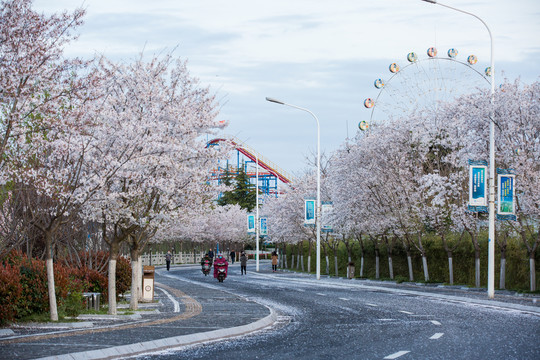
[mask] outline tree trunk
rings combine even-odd
[[[534,253],[531,253],[530,260],[529,258],[530,268],[530,291],[532,292],[536,291],[536,283],[535,266],[535,262]]]
[[[480,277],[481,273],[480,260],[480,254],[479,250],[475,250],[475,286],[476,288],[480,288],[481,284],[481,280]]]
[[[388,256],[388,262],[390,278],[393,280],[394,279],[393,266],[392,257],[390,256]]]
[[[327,255],[325,255],[326,263],[326,274],[329,275],[329,256]]]
[[[305,272],[304,257],[303,241],[300,245],[300,249],[301,255],[300,254],[301,270],[303,272]]]
[[[379,254],[379,250],[377,249],[375,249],[375,251],[376,259],[375,257],[376,263],[375,261],[376,269],[376,279],[379,279],[380,277],[380,269]]]
[[[139,272],[138,268],[140,267],[139,258],[140,258],[138,248],[132,248],[130,252],[131,258],[131,271],[132,275],[131,284],[131,296],[129,310],[138,310],[138,303],[139,297],[138,295],[141,290],[141,284],[138,280],[138,272]]]
[[[501,256],[500,263],[500,281],[499,288],[501,289],[505,289],[505,273],[506,259]]]
[[[426,282],[429,281],[429,276],[428,269],[427,258],[425,254],[422,254],[422,261],[423,265],[424,277]]]
[[[296,269],[299,270],[300,268],[300,248],[301,244],[298,244],[297,249],[297,260]]]
[[[453,271],[453,260],[452,255],[450,252],[448,255],[449,274],[449,281],[450,285],[452,285],[454,284]]]
[[[311,255],[310,253],[308,254],[307,265],[308,273],[312,272],[311,271]]]
[[[108,275],[108,300],[109,306],[108,315],[117,315],[116,296],[116,286],[115,288],[116,280],[116,264],[117,260],[112,258],[112,254],[109,260]]]
[[[109,306],[108,315],[117,315],[116,292],[116,269],[117,259],[119,255],[119,242],[112,240],[110,244],[110,254],[108,270],[108,300]]]
[[[363,253],[361,257],[360,273],[360,274],[361,279],[364,275],[364,258]]]
[[[338,259],[337,255],[334,255],[335,275],[337,278],[338,276]],[[337,252],[337,249],[336,250]]]
[[[283,250],[282,263],[282,268],[286,269],[287,267],[287,260],[286,243],[283,243],[282,252]]]
[[[412,259],[411,255],[409,251],[407,251],[407,259],[409,274],[409,281],[413,282],[414,281],[414,277],[412,263]]]
[[[47,277],[48,291],[50,311],[50,321],[58,321],[58,312],[56,298],[55,287],[54,272],[53,257],[53,253],[52,240],[50,234],[45,233],[46,249],[46,267]]]
[[[137,294],[139,301],[141,300],[143,296],[142,285],[142,279],[143,273],[142,268],[142,258],[140,254],[139,255],[138,259],[137,276],[137,281],[139,285],[138,288],[138,294]]]

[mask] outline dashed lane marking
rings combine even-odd
[[[338,298],[341,300],[346,301],[350,301],[350,299],[346,298]]]
[[[378,307],[378,305],[370,303],[366,303],[366,305],[373,307]]]
[[[399,312],[410,315],[413,315],[414,313],[406,311],[400,310]]]
[[[430,339],[435,340],[440,338],[445,334],[443,333],[435,333],[434,335],[430,337]]]
[[[431,320],[431,322],[433,325],[437,325],[438,326],[442,325],[439,321],[433,320]]]
[[[322,296],[326,296],[326,294],[320,293],[315,293],[318,295]]]
[[[400,351],[393,354],[387,356],[382,359],[396,359],[410,352],[411,351]]]

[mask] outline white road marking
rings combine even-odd
[[[437,339],[441,338],[444,334],[445,333],[438,333],[434,334],[431,338],[430,336],[430,339]]]
[[[338,298],[345,301],[349,301],[351,299],[345,298]]]
[[[393,354],[389,355],[383,358],[386,359],[395,359],[404,355],[410,352],[411,351],[400,351]]]
[[[413,315],[414,313],[406,311],[400,310],[399,312],[410,315]]]
[[[366,305],[373,307],[378,307],[378,305],[369,303],[366,303]]]
[[[431,320],[431,323],[435,325],[439,325],[438,326],[442,325],[439,321],[433,320]]]
[[[174,308],[174,312],[176,313],[180,312],[180,307],[179,303],[173,296],[163,289],[162,288],[158,288],[173,302]]]
[[[393,321],[396,319],[379,319],[379,321]]]
[[[322,296],[326,296],[326,294],[320,293],[315,293],[318,295]]]

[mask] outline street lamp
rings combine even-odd
[[[321,211],[320,188],[320,126],[319,121],[315,114],[309,110],[295,105],[289,104],[279,100],[270,97],[266,97],[267,101],[295,108],[309,113],[316,120],[317,126],[317,200],[316,223],[316,234],[317,238],[316,245],[316,279],[320,281],[320,240],[321,218]]]
[[[255,156],[256,160],[256,216],[255,220],[256,236],[256,271],[259,272],[259,236],[259,230],[260,226],[259,219],[259,185],[258,187],[259,181],[259,167],[258,154],[254,152],[252,154]],[[244,150],[249,152],[249,149],[246,148],[241,146],[237,146],[237,150],[239,148],[244,149]]]
[[[492,34],[488,26],[481,18],[474,14],[443,4],[439,3],[435,0],[421,0],[423,1],[435,4],[472,16],[479,20],[486,28],[490,37],[491,52],[490,59],[491,81],[491,98],[490,121],[490,136],[489,155],[490,159],[489,170],[490,175],[489,182],[489,219],[488,264],[488,297],[493,300],[494,297],[494,286],[495,278],[494,274],[495,244],[495,163],[495,143],[494,136],[495,132],[494,113],[495,83],[494,53],[493,38]]]

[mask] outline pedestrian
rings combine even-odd
[[[240,258],[241,268],[241,275],[247,274],[247,263],[248,259],[244,251],[242,251],[241,254]]]
[[[166,264],[167,271],[171,270],[170,269],[170,265],[172,257],[171,251],[169,250],[165,256]]]
[[[210,259],[210,262],[213,263],[214,253],[212,249],[210,248],[207,254]]]
[[[276,251],[273,251],[272,256],[272,270],[273,272],[277,272],[278,256]]]
[[[230,253],[231,260],[231,264],[234,264],[235,260],[235,258],[236,254],[234,250],[233,249]]]

